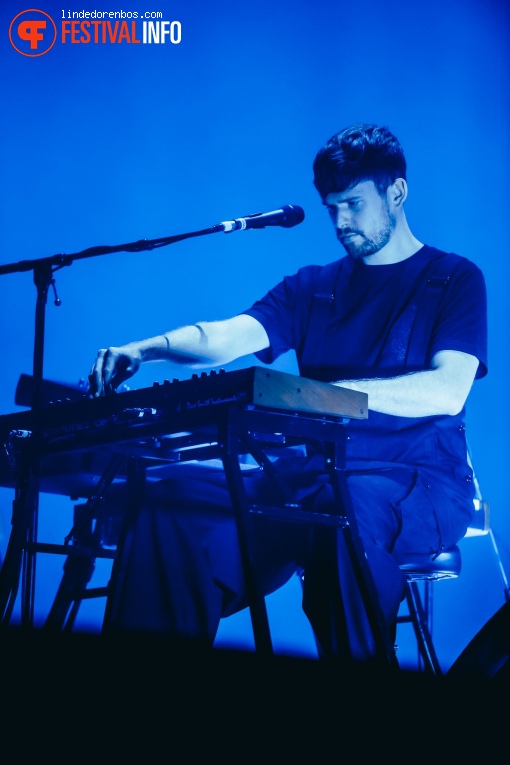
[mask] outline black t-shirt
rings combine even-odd
[[[487,374],[487,330],[485,281],[479,268],[466,258],[450,256],[426,245],[409,258],[396,264],[368,266],[347,256],[326,266],[308,266],[285,278],[244,313],[253,316],[265,327],[271,346],[256,355],[263,363],[270,363],[290,349],[295,349],[300,372],[303,376],[326,381],[388,377],[430,368],[430,359],[440,350],[463,351],[479,359],[477,378]],[[355,469],[393,463],[425,467],[464,482],[472,474],[467,464],[463,410],[459,415],[412,418],[388,415],[370,411],[368,419],[348,423],[347,465]]]

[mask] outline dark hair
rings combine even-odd
[[[387,127],[369,124],[359,124],[342,130],[334,136],[320,149],[313,164],[314,184],[323,199],[330,193],[341,192],[354,186],[361,181],[372,180],[381,195],[398,178],[406,178],[406,162],[402,148],[398,140]]]

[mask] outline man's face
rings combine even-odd
[[[339,241],[350,255],[356,258],[363,258],[374,254],[384,247],[391,238],[396,226],[396,216],[390,212],[387,195],[381,196],[372,180],[359,182],[356,186],[342,192],[332,192],[323,199],[323,203],[327,208]]]

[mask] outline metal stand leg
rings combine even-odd
[[[239,443],[240,433],[237,413],[233,410],[229,415],[220,440],[223,444],[222,459],[226,478],[229,489],[238,532],[238,537],[248,597],[256,650],[262,654],[273,655],[273,650],[264,595],[258,586],[253,573],[248,541],[247,522],[250,504],[246,495],[239,462]]]
[[[116,455],[111,461],[97,485],[94,495],[80,508],[73,527],[66,539],[66,545],[72,539],[73,543],[69,548],[69,554],[64,565],[64,573],[55,598],[45,623],[45,628],[57,630],[72,630],[81,602],[86,596],[86,590],[95,569],[95,562],[103,543],[103,524],[97,514],[97,510],[107,490],[124,464],[126,457]],[[106,595],[106,588],[93,591],[94,596]]]
[[[69,631],[73,627],[83,595],[95,569],[95,546],[91,538],[91,543],[88,549],[81,547],[80,554],[73,550],[66,560],[63,567],[64,573],[55,598],[44,625],[45,629],[51,629],[57,631],[65,630]]]
[[[26,570],[26,552],[27,542],[31,539],[33,528],[32,524],[38,501],[38,481],[33,473],[31,463],[31,444],[30,433],[20,433],[13,434],[9,447],[14,452],[21,443],[22,447],[16,459],[12,456],[17,477],[12,517],[12,528],[0,575],[0,617],[2,626],[9,626],[19,589],[20,580],[23,574],[23,610],[26,620],[30,614],[32,609],[33,592],[31,588],[33,567],[28,574]],[[14,443],[17,438],[18,442]]]
[[[111,631],[118,607],[118,602],[115,595],[122,592],[122,586],[125,574],[127,559],[128,561],[136,520],[143,500],[146,481],[146,466],[142,459],[135,457],[129,457],[127,467],[127,495],[128,499],[125,520],[117,547],[117,553],[113,564],[109,587],[109,595],[106,605],[102,632],[106,633]]]
[[[390,666],[398,667],[394,645],[380,608],[377,591],[368,565],[353,511],[343,465],[344,443],[325,443],[327,451],[326,462],[338,510],[334,517],[327,518],[329,528],[321,528],[317,531],[321,552],[314,564],[314,583],[320,579],[321,587],[314,587],[314,592],[324,600],[321,606],[322,613],[328,613],[329,632],[326,651],[330,655],[345,657],[350,654],[348,637],[338,569],[338,533],[343,533],[346,545],[369,623],[375,645],[375,658]],[[264,596],[260,591],[253,575],[246,524],[252,508],[244,489],[239,460],[240,441],[245,440],[238,414],[234,410],[230,412],[219,441],[223,446],[222,458],[236,520],[256,647],[261,652],[272,653],[271,639]],[[287,513],[288,522],[303,522],[305,514],[297,507],[295,514]],[[317,514],[316,523],[326,525],[322,514]],[[274,490],[282,494],[282,485],[277,483]]]
[[[398,667],[394,645],[380,607],[378,595],[372,575],[367,563],[364,548],[360,537],[344,469],[343,450],[344,444],[329,445],[326,461],[330,471],[330,476],[333,489],[337,502],[344,512],[347,522],[344,528],[344,537],[365,609],[375,643],[376,658],[393,667]]]

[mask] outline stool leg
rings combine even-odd
[[[418,582],[407,582],[405,595],[410,614],[410,618],[415,634],[418,646],[419,654],[424,663],[425,671],[433,674],[439,676],[443,674],[436,655],[429,627],[429,622],[427,610],[423,604],[419,589]]]

